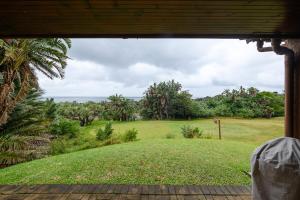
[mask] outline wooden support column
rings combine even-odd
[[[270,39],[248,39],[246,43],[253,42],[257,42],[257,50],[260,52],[265,52],[274,51],[276,54],[285,56],[285,137],[291,137],[300,139],[300,40],[290,39],[283,40],[279,38],[274,38]],[[265,42],[271,42],[271,46],[263,47]],[[284,44],[280,44],[284,41]]]
[[[300,40],[286,40],[286,46],[293,52],[293,56],[285,55],[285,107],[285,134],[287,137],[291,137],[300,139]]]

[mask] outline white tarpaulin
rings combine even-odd
[[[293,138],[284,137],[269,141],[255,150],[251,160],[252,186],[252,192],[254,200],[300,200],[300,140]]]

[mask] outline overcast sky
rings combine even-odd
[[[72,39],[72,47],[69,52],[70,59],[67,66],[64,80],[50,80],[40,74],[38,75],[41,88],[45,91],[45,96],[107,96],[118,93],[127,96],[142,96],[146,88],[154,82],[165,81],[174,79],[182,84],[184,89],[190,91],[194,97],[199,97],[215,95],[227,88],[237,88],[241,85],[248,87],[253,86],[263,90],[283,92],[283,57],[270,52],[266,53],[258,53],[254,44],[248,44],[244,41],[240,40],[176,39]]]

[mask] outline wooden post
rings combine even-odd
[[[218,125],[218,128],[219,138],[221,141],[222,136],[221,138],[221,124],[220,119],[215,118],[213,121],[214,123]]]
[[[219,118],[218,122],[218,126],[219,134],[219,138],[221,141],[222,136],[221,138],[221,123]]]
[[[293,58],[285,54],[285,136],[290,137],[296,138],[300,139],[300,40],[286,40],[286,46],[294,52]]]

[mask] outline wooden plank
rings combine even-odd
[[[205,195],[198,195],[198,200],[206,200]]]
[[[160,185],[160,194],[167,195],[165,194],[169,194],[168,186],[164,185]]]
[[[220,188],[223,192],[223,193],[227,195],[231,194],[229,190],[224,186],[220,186]]]
[[[151,194],[149,195],[148,196],[148,200],[156,200],[156,195]]]
[[[148,185],[148,194],[153,195],[151,194],[155,194],[155,185]]]
[[[116,184],[114,188],[114,193],[117,194],[121,194],[122,186],[120,184]]]
[[[99,193],[107,193],[108,188],[109,190],[109,185],[107,184],[103,185],[101,185],[103,186],[97,189],[100,189],[96,192]]]
[[[141,195],[141,200],[149,200],[149,196],[147,195]]]
[[[207,200],[213,200],[213,196],[211,195],[204,195],[206,199]]]
[[[189,191],[187,186],[174,186],[175,188],[176,194],[182,195],[187,194],[189,194]]]
[[[32,195],[24,194],[11,194],[1,195],[0,193],[0,199],[3,200],[23,200],[30,196]]]
[[[82,197],[83,199],[84,194],[69,194],[69,197],[68,195],[67,200],[81,200]]]
[[[155,194],[155,199],[158,200],[168,200],[171,198],[167,195],[163,195],[160,194],[156,195]]]
[[[32,193],[38,193],[39,189],[44,186],[42,185],[25,185],[21,187],[17,192],[18,193],[26,193],[24,194],[29,193],[27,194]]]
[[[114,188],[117,186],[112,184],[110,185],[109,185],[107,190],[106,193],[111,194],[115,193],[114,192]]]
[[[148,185],[142,185],[141,188],[141,194],[149,194],[149,189]]]
[[[216,191],[214,186],[207,186],[207,188],[210,192],[210,194],[216,194]]]
[[[176,195],[172,194],[168,197],[170,197],[170,200],[177,200],[177,199]]]
[[[218,196],[220,195],[216,196],[218,195],[214,195],[211,197],[215,200],[227,200],[226,196]]]
[[[60,194],[35,194],[27,196],[24,200],[50,200],[48,199],[58,200],[60,199],[62,195]]]
[[[115,196],[115,194],[96,194],[96,199],[99,200],[110,200],[114,198]]]
[[[207,186],[200,186],[200,188],[202,192],[202,194],[211,194],[210,191]]]
[[[130,185],[128,190],[128,194],[141,194],[141,187],[138,185]]]
[[[14,193],[22,187],[23,186],[15,185],[2,185],[0,188],[0,194],[12,194]]]
[[[125,199],[129,200],[144,199],[196,199],[204,200],[211,199],[218,200],[222,199],[233,200],[247,200],[252,199],[249,190],[249,186],[202,186],[188,185],[178,186],[166,185],[99,185],[95,184],[77,185],[59,185],[55,184],[51,185],[43,185],[21,186],[17,187],[0,185],[1,192],[13,192],[13,194],[0,195],[0,199],[22,199],[26,198],[27,200],[44,199],[64,200],[71,199],[91,200],[102,199],[113,199],[118,200]]]
[[[214,186],[213,189],[215,190],[215,194],[222,195],[224,195],[225,194],[222,189],[218,186]]]
[[[184,195],[184,199],[187,200],[199,200],[199,199],[198,195]]]
[[[232,196],[233,195],[237,195],[238,194],[236,190],[235,190],[233,186],[229,185],[225,186]]]
[[[168,185],[168,188],[169,194],[173,195],[177,194],[176,193],[174,186],[170,185]]]

